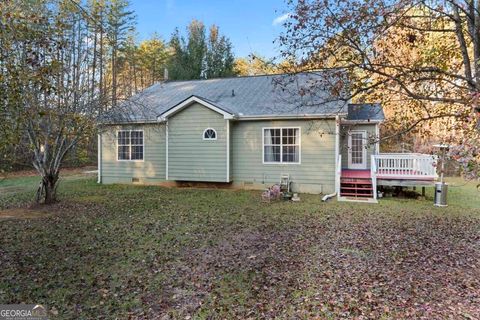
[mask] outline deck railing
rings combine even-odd
[[[404,179],[436,179],[438,176],[436,171],[437,157],[432,155],[412,153],[402,154],[395,154],[378,154],[372,156],[372,177],[375,176],[381,178]]]

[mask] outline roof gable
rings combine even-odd
[[[158,116],[157,120],[164,121],[168,119],[168,118],[190,106],[195,103],[197,103],[211,110],[223,115],[224,119],[234,119],[234,114],[230,112],[215,105],[206,99],[198,96],[192,95],[164,112]]]

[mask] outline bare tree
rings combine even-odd
[[[32,164],[42,177],[35,200],[51,203],[56,201],[56,192],[61,167],[66,155],[81,141],[94,134],[96,122],[107,107],[101,101],[101,92],[97,74],[92,73],[92,65],[96,64],[96,55],[92,53],[97,46],[89,30],[89,25],[95,22],[75,1],[55,1],[39,2],[32,6],[21,1],[9,1],[1,5],[2,16],[6,18],[6,26],[11,32],[2,34],[2,40],[9,45],[5,49],[9,58],[9,65],[2,69],[8,77],[7,86],[19,94],[14,96],[10,95],[5,101],[6,118],[12,119],[19,127],[19,136],[27,137],[29,148],[32,152]]]

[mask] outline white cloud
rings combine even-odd
[[[290,13],[286,13],[282,15],[277,17],[273,20],[272,25],[275,26],[279,25],[286,21],[286,20],[290,18],[291,14]]]

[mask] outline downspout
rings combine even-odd
[[[337,115],[335,118],[336,123],[335,130],[335,183],[335,192],[330,194],[325,195],[322,199],[323,202],[325,202],[332,198],[336,196],[339,189],[339,187],[338,183],[339,179],[337,170],[339,163],[339,153],[340,147],[339,149],[340,139],[340,117]]]
[[[169,132],[168,119],[165,124],[165,128],[166,132],[165,134],[166,142],[166,148],[165,153],[166,157],[165,161],[166,167],[165,176],[165,180],[169,180],[169,173],[168,175],[169,169]]]
[[[97,148],[97,183],[102,183],[102,137],[100,132],[99,134],[97,134],[98,145]]]
[[[226,182],[229,183],[230,181],[230,120],[227,119],[226,122],[226,130],[227,134],[226,141]]]

